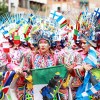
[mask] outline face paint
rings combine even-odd
[[[85,41],[82,41],[82,48],[85,54],[88,53],[90,46],[89,47],[89,42]]]
[[[40,43],[39,46],[42,47],[47,47],[49,45],[45,43]]]
[[[39,48],[41,52],[47,52],[49,50],[50,46],[47,40],[43,39],[42,38],[39,42]]]

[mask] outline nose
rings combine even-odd
[[[86,44],[82,43],[82,47],[85,47],[85,45]]]
[[[44,47],[44,44],[42,44],[41,47]]]

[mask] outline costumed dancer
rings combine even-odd
[[[33,68],[34,69],[45,68],[53,66],[56,66],[58,63],[58,58],[56,54],[55,54],[51,48],[51,42],[50,37],[48,37],[45,35],[44,34],[42,30],[40,30],[35,34],[39,34],[36,41],[37,41],[37,48],[35,52],[30,54],[30,57],[25,57],[30,59],[28,59],[29,63],[30,64],[28,64],[30,69]],[[36,88],[34,86],[34,99],[37,100],[42,100],[42,96],[41,98],[38,98],[38,93],[36,92],[35,91]]]
[[[10,53],[9,55],[10,51],[10,48],[11,44],[8,39],[3,38],[3,42],[1,43],[0,50],[1,51],[0,54],[0,61],[1,71],[7,71],[4,69],[7,69],[7,64],[9,64],[11,60],[10,57]],[[2,70],[2,68],[3,68],[3,69]]]
[[[83,63],[81,69],[82,67],[84,71],[84,68],[86,72],[85,73],[84,79],[82,84],[78,89],[76,93],[76,99],[78,100],[82,100],[80,99],[85,100],[89,100],[89,95],[82,95],[83,94],[85,93],[82,93],[87,91],[88,93],[88,89],[91,89],[91,85],[90,84],[92,83],[90,79],[91,79],[90,76],[91,76],[90,71],[92,68],[96,68],[97,66],[97,55],[95,49],[92,47],[96,47],[96,44],[91,40],[89,40],[89,39],[86,35],[82,34],[82,38],[83,36],[82,41],[82,47],[84,51],[85,54],[87,54],[83,61]],[[81,92],[81,95],[84,97],[80,97],[79,93],[80,94]]]

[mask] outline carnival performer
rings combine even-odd
[[[90,75],[91,77],[90,71],[92,68],[96,68],[97,66],[97,57],[96,50],[92,47],[96,47],[96,45],[91,39],[90,41],[88,37],[87,39],[87,36],[83,34],[82,33],[82,37],[83,37],[81,41],[82,41],[82,46],[84,53],[85,55],[86,53],[86,56],[83,61],[82,67],[81,67],[83,71],[85,68],[85,74],[84,79],[82,84],[78,89],[76,93],[76,99],[79,100],[89,100],[89,96],[87,95],[82,95],[84,93],[82,92],[87,92],[90,90],[87,90],[91,88],[91,82],[92,84],[91,80]],[[82,97],[81,98],[79,94],[80,94],[81,93]]]
[[[8,68],[6,67],[9,62],[11,61],[9,53],[10,53],[10,45],[11,45],[8,40],[8,39],[3,38],[3,42],[1,43],[0,50],[0,63],[1,71],[7,71],[4,69]],[[5,47],[5,45],[6,45],[6,46]]]
[[[47,36],[43,35],[42,31],[39,31],[40,33],[38,33],[39,35],[37,38],[37,46],[38,44],[36,51],[34,53],[30,52],[29,54],[29,52],[24,55],[26,55],[25,57],[26,61],[25,59],[26,62],[24,63],[28,63],[27,66],[23,66],[27,68],[24,69],[32,69],[32,68],[34,69],[45,68],[53,66],[55,66],[62,63],[63,64],[70,62],[72,63],[72,62],[76,61],[76,65],[80,63],[79,61],[81,61],[78,59],[82,57],[80,56],[77,60],[75,53],[72,53],[72,50],[69,50],[68,52],[68,50],[64,48],[64,50],[61,50],[61,53],[60,51],[56,53],[54,53],[54,52],[51,48],[51,42],[50,37],[48,38]],[[65,96],[67,95],[67,90],[65,86],[65,88],[64,91],[62,92],[66,94]],[[38,96],[33,98],[35,98],[35,100],[38,100]],[[22,70],[21,68],[18,68],[17,71]],[[65,100],[66,100],[65,98],[67,97],[64,97],[62,98]],[[67,57],[69,57],[68,61],[67,58]],[[58,59],[61,58],[60,60]],[[74,56],[71,56],[72,55]],[[63,57],[60,57],[61,56]]]
[[[23,52],[22,51],[20,47],[19,48],[19,44],[14,44],[12,48],[10,48],[10,55],[11,61],[7,66],[10,70],[14,70],[17,66],[19,66],[22,59]]]
[[[85,55],[82,54],[82,50],[79,45],[81,44],[77,42],[80,42],[78,41],[73,41],[73,44],[72,42],[71,47],[65,47],[66,52],[67,53],[63,55],[66,55],[64,58],[67,65],[67,67],[69,74],[70,77],[68,81],[67,79],[66,83],[69,81],[70,84],[68,86],[68,90],[69,88],[71,92],[69,93],[70,95],[69,94],[68,99],[70,99],[74,98],[77,88],[82,84],[83,79],[85,71],[80,69],[82,68],[81,67],[83,59]],[[66,58],[67,56],[67,60]]]
[[[9,71],[13,71],[13,69],[16,73],[17,75],[18,73],[18,77],[13,80],[12,84],[14,84],[14,86],[16,86],[11,89],[9,89],[10,93],[13,93],[12,99],[13,98],[16,100],[18,100],[24,97],[25,95],[24,93],[26,90],[27,92],[27,94],[30,95],[32,94],[32,89],[31,91],[30,86],[32,87],[30,84],[24,92],[24,90],[24,88],[28,81],[25,81],[27,76],[26,73],[24,73],[22,74],[23,71],[24,70],[26,70],[23,68],[27,68],[23,66],[27,66],[26,63],[24,65],[25,54],[32,51],[31,50],[29,47],[29,45],[27,45],[23,44],[20,40],[14,41],[14,39],[12,40],[8,40],[11,42],[7,42],[11,45],[11,48],[8,49],[10,49],[9,52],[10,53],[5,53],[7,56],[7,59],[5,59],[3,60],[7,62],[6,64],[7,68]],[[17,78],[16,84],[13,83]],[[23,70],[19,70],[21,69],[19,68],[23,69]],[[32,45],[31,47],[33,48]],[[7,55],[9,54],[9,56]],[[3,57],[2,55],[1,57]],[[8,60],[8,56],[9,58]],[[21,74],[19,74],[20,72]]]

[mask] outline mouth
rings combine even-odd
[[[86,49],[82,47],[83,51],[84,50]]]
[[[42,48],[40,49],[45,50],[45,48]]]

